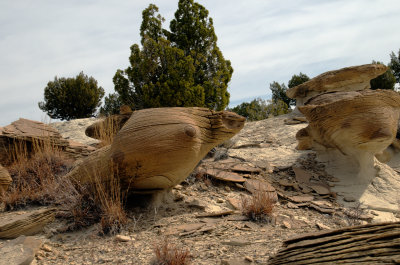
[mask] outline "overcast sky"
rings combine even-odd
[[[199,3],[209,10],[209,16],[213,18],[215,31],[218,37],[218,44],[225,58],[231,60],[234,71],[229,87],[231,106],[260,97],[267,99],[271,96],[269,84],[274,81],[287,84],[292,75],[302,72],[312,77],[327,71],[349,66],[369,63],[373,60],[381,61],[386,64],[390,61],[389,53],[400,50],[400,35],[398,31],[400,24],[400,1],[396,0],[295,0],[200,0]],[[81,71],[95,78],[108,94],[114,91],[112,79],[117,69],[124,69],[128,66],[129,48],[133,43],[140,43],[139,31],[142,11],[152,2],[160,8],[160,12],[166,19],[164,27],[169,29],[169,22],[177,8],[178,0],[67,0],[1,0],[0,5],[0,126],[6,125],[20,117],[42,121],[47,121],[46,116],[37,106],[38,102],[43,100],[43,92],[48,82],[57,77],[74,77]]]

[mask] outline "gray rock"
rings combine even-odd
[[[41,240],[30,236],[26,237],[27,236],[21,236],[13,240],[6,242],[4,246],[0,250],[0,264],[17,265],[28,265],[32,263],[36,254],[39,250],[42,245],[43,244]]]

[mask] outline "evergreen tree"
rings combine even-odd
[[[44,90],[44,102],[39,102],[39,108],[48,114],[51,118],[56,119],[67,120],[81,118],[85,118],[94,116],[96,109],[100,106],[102,97],[104,96],[104,89],[98,86],[96,81],[93,77],[89,77],[82,72],[74,78],[59,78],[55,77],[53,81],[48,82],[48,83]]]
[[[288,88],[291,88],[299,85],[311,79],[307,76],[307,75],[300,72],[300,74],[298,75],[293,75],[291,79],[289,80],[288,84]]]
[[[284,102],[287,106],[295,106],[296,104],[296,100],[291,98],[287,97],[286,92],[288,89],[299,85],[309,80],[310,78],[306,75],[300,72],[300,74],[298,75],[293,75],[292,77],[288,82],[288,88],[284,83],[280,84],[279,83],[274,81],[274,82],[270,84],[270,89],[272,92],[272,101],[278,103],[276,102],[280,101]]]
[[[391,68],[389,68],[385,73],[375,78],[370,81],[371,88],[372,90],[381,89],[387,89],[394,90],[394,86],[396,82],[396,79]],[[376,62],[374,61],[371,63],[376,64],[384,64],[381,62]]]
[[[400,49],[399,49],[397,57],[396,55],[393,51],[390,55],[391,60],[388,66],[390,67],[393,72],[394,77],[395,75],[396,83],[400,83]]]
[[[120,110],[120,107],[123,105],[117,93],[112,93],[105,97],[104,104],[100,109],[100,114],[107,116],[115,114],[119,114]]]
[[[277,102],[271,101],[265,101],[260,98],[256,98],[250,102],[244,102],[237,106],[229,110],[247,118],[250,121],[254,121],[266,119],[272,116],[276,116],[288,113],[289,109],[287,104],[280,100],[276,101]]]
[[[179,0],[178,9],[175,14],[175,18],[171,21],[170,26],[171,31],[170,35],[170,39],[174,46],[183,50],[185,54],[193,58],[195,67],[195,76],[194,74],[195,83],[200,85],[204,88],[205,94],[205,105],[210,108],[219,110],[223,109],[228,105],[230,96],[227,91],[227,87],[233,73],[233,69],[229,60],[225,60],[217,44],[217,37],[214,31],[213,22],[212,18],[208,18],[208,11],[201,5],[191,0]]]
[[[225,108],[229,102],[229,94],[227,90],[227,85],[230,80],[233,71],[229,61],[225,60],[216,43],[216,38],[212,24],[212,19],[208,17],[208,11],[200,5],[189,0],[180,0],[178,9],[175,15],[175,19],[171,22],[171,33],[162,28],[163,17],[159,15],[157,6],[151,4],[142,13],[143,18],[140,35],[142,47],[136,44],[131,46],[130,66],[124,70],[117,70],[113,80],[117,92],[122,103],[130,106],[134,109],[171,106],[198,106],[221,110]]]
[[[291,105],[295,105],[295,100],[293,99],[288,98],[286,94],[287,89],[288,89],[284,83],[280,84],[278,82],[274,81],[270,84],[270,89],[272,93],[272,101],[274,102],[283,101],[286,105],[290,106]]]

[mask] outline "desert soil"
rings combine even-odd
[[[198,178],[195,173],[169,193],[161,203],[145,207],[128,207],[129,223],[118,235],[126,236],[125,241],[118,240],[118,236],[112,235],[105,236],[100,234],[97,226],[74,232],[60,232],[66,221],[60,219],[45,228],[44,232],[38,235],[45,243],[47,249],[40,251],[36,258],[36,264],[149,264],[154,256],[154,248],[162,244],[165,239],[175,244],[180,248],[188,250],[193,264],[267,264],[269,258],[279,250],[286,239],[306,233],[338,228],[357,223],[365,223],[364,219],[371,218],[354,209],[353,214],[344,214],[349,211],[344,209],[336,202],[335,193],[318,192],[314,190],[296,185],[296,177],[291,166],[299,166],[308,171],[317,185],[329,183],[336,180],[324,171],[324,167],[316,164],[313,153],[295,151],[296,140],[294,134],[306,124],[287,125],[283,126],[284,117],[249,123],[239,135],[216,150],[214,159],[218,161],[234,158],[251,162],[262,171],[255,176],[251,175],[245,178],[254,178],[268,182],[274,186],[279,196],[271,218],[267,221],[261,222],[249,221],[235,206],[240,205],[241,198],[251,194],[241,185],[208,177]],[[77,137],[69,130],[68,138],[91,144],[95,142],[87,142],[82,134],[82,130],[95,120],[80,120],[64,128],[74,126]],[[225,215],[212,217],[204,215],[225,212]],[[62,124],[56,127],[64,134]],[[308,196],[312,199],[303,199]],[[295,196],[299,201],[293,200]]]

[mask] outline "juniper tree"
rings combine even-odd
[[[67,120],[81,118],[85,118],[94,116],[96,109],[100,106],[102,97],[104,96],[104,89],[98,86],[97,82],[93,77],[89,77],[82,72],[74,78],[59,78],[56,76],[53,81],[48,82],[48,83],[44,90],[44,101],[39,103],[39,108],[48,114],[51,118],[56,119]]]
[[[208,18],[208,11],[200,5],[189,0],[180,0],[178,8],[175,14],[175,19],[171,21],[171,32],[163,29],[162,24],[164,19],[158,12],[158,7],[152,4],[141,13],[143,18],[140,30],[141,46],[135,44],[131,46],[130,66],[124,70],[117,70],[113,80],[116,91],[122,103],[129,105],[134,109],[153,107],[176,106],[201,106],[219,110],[225,108],[229,102],[229,94],[226,89],[233,71],[229,61],[224,59],[217,45],[217,39],[215,35],[211,18]]]

